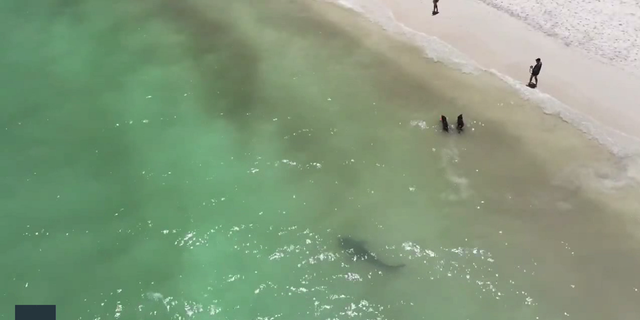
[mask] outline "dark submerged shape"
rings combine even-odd
[[[368,250],[364,247],[364,242],[356,240],[350,237],[339,237],[340,246],[344,251],[355,258],[355,260],[363,260],[368,262],[378,268],[382,269],[393,270],[398,269],[405,266],[405,264],[395,265],[390,265],[385,263],[381,261],[373,254]]]

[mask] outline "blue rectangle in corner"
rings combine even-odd
[[[15,320],[56,320],[56,305],[15,305]]]

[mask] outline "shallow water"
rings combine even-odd
[[[640,311],[637,245],[623,215],[636,209],[626,187],[601,190],[602,180],[619,181],[619,173],[608,154],[557,119],[543,115],[490,75],[468,76],[422,58],[418,50],[390,38],[350,12],[316,3],[280,1],[259,4],[247,2],[157,0],[113,3],[54,1],[34,6],[24,2],[3,2],[3,45],[0,50],[3,110],[2,205],[4,209],[2,281],[4,305],[0,317],[10,319],[11,304],[57,303],[60,319],[295,319],[308,318],[331,319],[562,319],[636,319]],[[407,265],[396,272],[381,272],[367,263],[350,261],[336,241],[338,234],[365,240],[368,248],[386,263]],[[453,124],[458,113],[464,113],[469,127],[463,135],[440,133],[437,118],[445,113]],[[612,199],[626,205],[607,206]]]

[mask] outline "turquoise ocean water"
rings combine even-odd
[[[488,75],[464,75],[423,58],[417,49],[392,39],[358,16],[329,5],[300,1],[95,1],[52,0],[39,2],[1,0],[0,13],[1,190],[1,319],[12,319],[14,304],[57,304],[58,319],[420,319],[503,320],[522,319],[637,319],[640,310],[638,242],[627,214],[637,208],[632,187],[603,191],[584,182],[597,180],[614,159],[560,120],[546,116]],[[352,262],[337,244],[340,235],[358,238],[385,263],[407,265],[391,273],[361,261]],[[440,133],[437,118],[446,113],[452,124],[459,113],[466,114],[468,127],[463,135]]]

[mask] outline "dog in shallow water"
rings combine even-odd
[[[458,133],[461,133],[464,129],[465,124],[464,123],[463,115],[461,113],[457,118],[457,129]]]
[[[446,117],[447,116],[441,115],[442,130],[445,132],[449,132],[449,126],[448,121]]]

